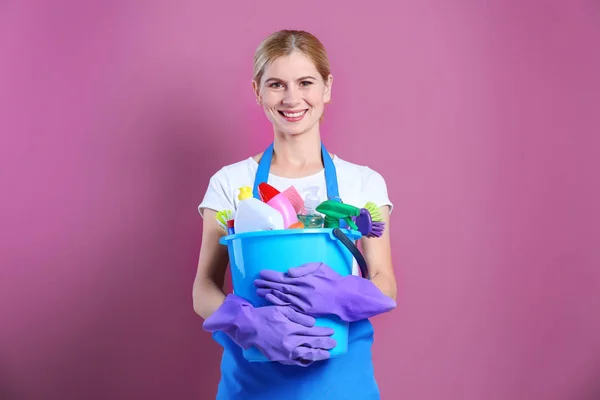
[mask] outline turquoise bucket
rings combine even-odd
[[[326,264],[342,276],[352,275],[353,255],[348,249],[333,233],[333,229],[325,228],[318,229],[292,229],[250,232],[225,236],[220,239],[220,243],[227,246],[229,255],[234,293],[252,303],[255,307],[259,307],[272,304],[257,295],[254,280],[258,278],[261,270],[267,269],[285,272],[290,268],[311,262],[322,262]],[[348,341],[348,323],[343,321],[336,316],[330,316],[316,318],[316,326],[331,327],[334,331],[333,337],[336,341],[336,346],[330,352],[332,358],[347,353]],[[269,361],[257,348],[252,347],[242,352],[247,360],[254,362],[264,362]],[[347,230],[340,230],[352,241],[358,240],[362,236],[360,232]]]

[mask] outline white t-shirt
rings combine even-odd
[[[336,168],[338,183],[339,196],[344,203],[361,208],[370,200],[379,206],[390,206],[390,214],[394,206],[388,196],[387,185],[381,174],[366,166],[362,166],[345,161],[334,155],[333,162]],[[228,209],[235,212],[239,203],[238,196],[240,188],[246,186],[253,187],[258,164],[253,157],[223,167],[211,177],[204,197],[197,209],[202,216],[205,208],[217,211]],[[280,191],[284,190],[293,185],[303,199],[308,193],[308,188],[315,185],[319,186],[319,195],[322,201],[327,200],[327,194],[324,169],[312,175],[300,178],[284,178],[269,173],[268,183]],[[352,272],[357,273],[356,261]]]

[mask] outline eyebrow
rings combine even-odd
[[[312,76],[304,76],[302,77],[297,79],[297,81],[301,81],[309,79],[316,80],[316,78]],[[283,81],[282,79],[273,77],[274,78],[270,78],[266,80],[265,79],[265,83],[272,81]]]

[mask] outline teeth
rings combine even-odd
[[[295,113],[291,113],[283,112],[284,116],[290,118],[295,118],[300,116],[304,114],[306,112],[304,111],[300,111],[302,112]]]

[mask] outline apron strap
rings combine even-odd
[[[271,164],[272,160],[273,150],[273,143],[271,143],[264,152],[259,162],[258,167],[255,178],[253,189],[253,195],[255,198],[260,200],[260,197],[258,187],[259,184],[264,182],[267,183]]]
[[[336,169],[332,159],[323,144],[321,144],[322,159],[324,166],[327,195],[329,200],[340,201]],[[268,182],[268,180],[273,154],[273,143],[271,143],[265,150],[259,162],[255,178],[253,189],[253,196],[258,199],[260,198],[258,187],[259,183]]]
[[[335,166],[332,159],[329,154],[324,145],[322,143],[322,158],[324,165],[327,194],[328,199],[331,200],[341,202],[339,194],[337,175]]]

